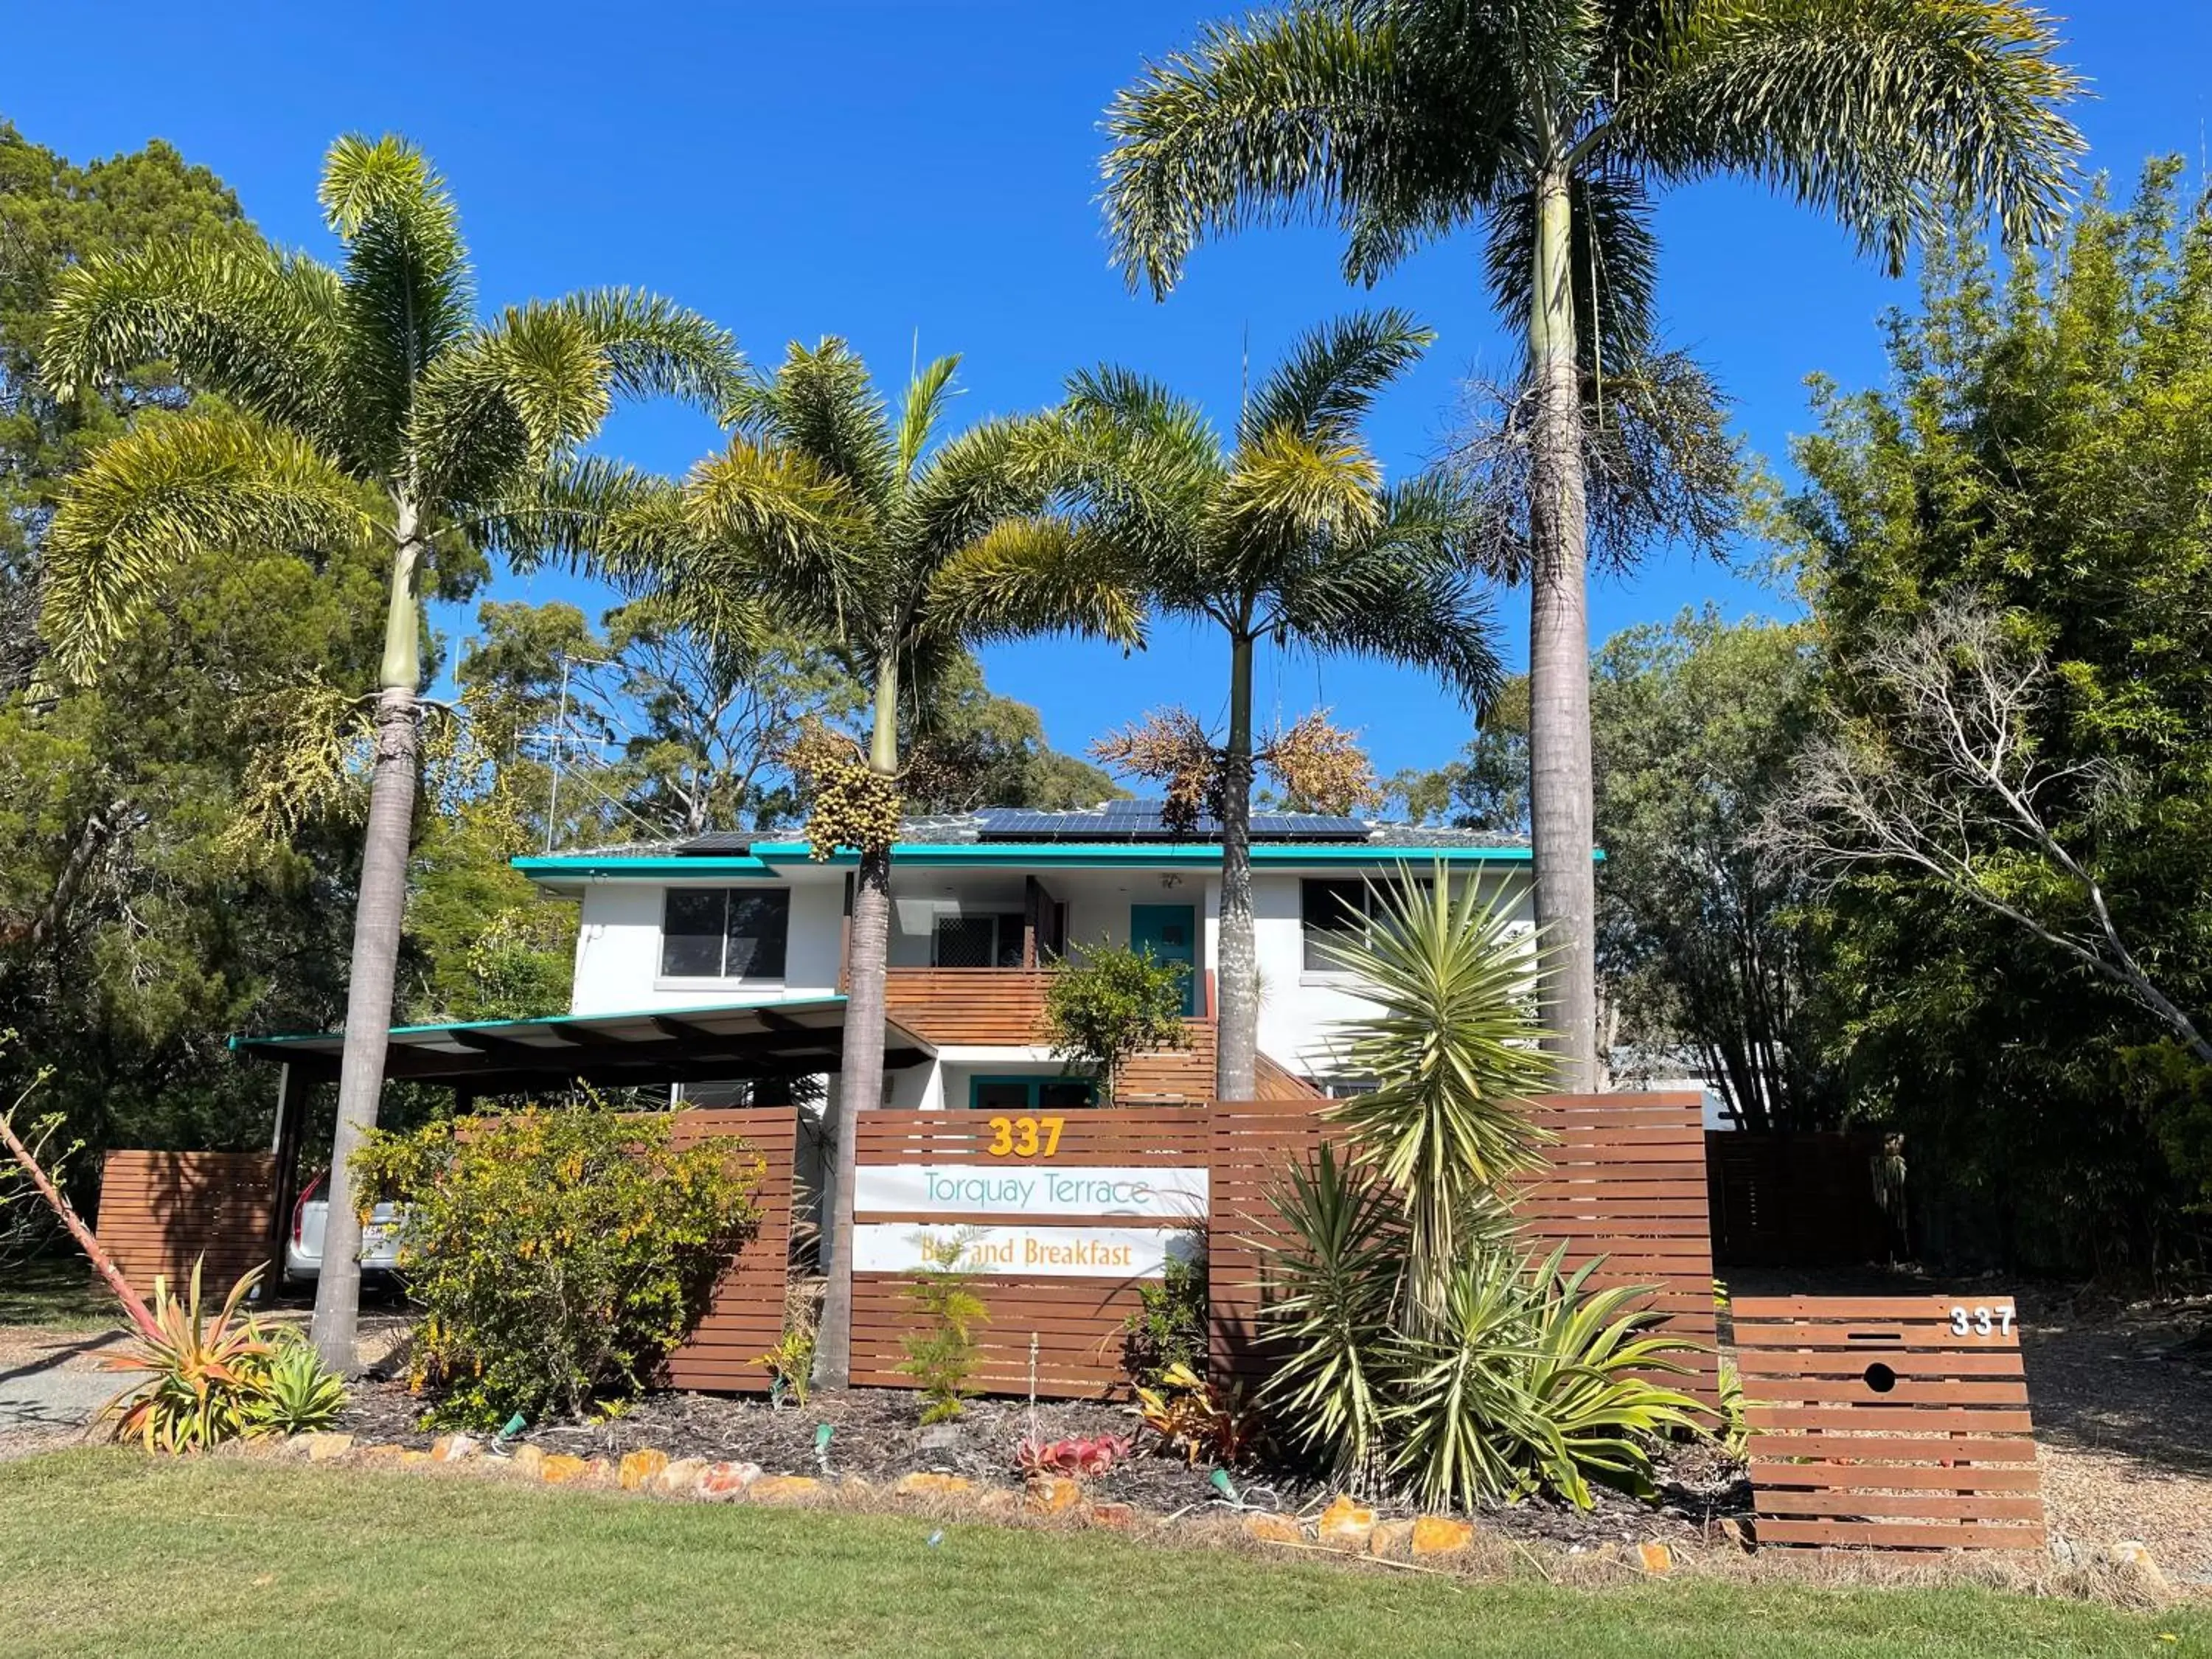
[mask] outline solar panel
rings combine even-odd
[[[1170,841],[1183,838],[1163,822],[1163,803],[1157,800],[1118,800],[1093,809],[1054,811],[1008,808],[984,808],[975,815],[978,836],[984,840],[1122,841]],[[1369,838],[1369,826],[1358,818],[1332,814],[1287,812],[1255,814],[1250,827],[1255,840],[1358,842]],[[1200,817],[1190,836],[1198,840],[1218,840],[1221,826],[1210,814]]]

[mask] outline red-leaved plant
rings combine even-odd
[[[1074,1437],[1047,1442],[1026,1437],[1017,1446],[1017,1465],[1026,1480],[1052,1476],[1078,1479],[1101,1477],[1131,1454],[1132,1442],[1126,1437],[1107,1434],[1092,1437]]]

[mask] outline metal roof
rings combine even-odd
[[[486,1092],[576,1080],[609,1085],[798,1077],[840,1071],[847,999],[834,996],[782,1001],[398,1027],[391,1031],[385,1072],[389,1079],[463,1085]],[[231,1038],[230,1048],[246,1057],[335,1074],[343,1048],[343,1032]],[[918,1064],[936,1050],[894,1021],[885,1020],[885,1065],[896,1068]]]

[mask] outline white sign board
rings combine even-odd
[[[910,1223],[866,1223],[854,1226],[854,1271],[865,1273],[914,1273],[939,1265],[924,1255],[924,1238],[940,1245],[958,1239],[963,1246],[957,1267],[964,1271],[1007,1276],[1154,1279],[1163,1277],[1168,1259],[1192,1260],[1201,1249],[1198,1242],[1179,1230],[1157,1227],[1073,1226],[988,1226],[933,1228]]]
[[[1209,1170],[1203,1168],[1071,1167],[964,1164],[961,1164],[860,1166],[856,1172],[855,1213],[978,1215],[1018,1217],[1112,1216],[1200,1224],[1207,1213]]]

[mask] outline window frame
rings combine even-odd
[[[656,960],[655,988],[714,986],[757,988],[781,986],[787,981],[792,915],[792,889],[785,884],[761,885],[726,884],[718,886],[671,885],[665,887]],[[668,961],[670,911],[681,895],[688,896],[711,893],[720,899],[720,948],[716,971],[711,974],[671,971]],[[730,973],[731,915],[733,902],[739,898],[769,900],[780,904],[782,911],[781,947],[775,973]],[[704,939],[702,933],[685,937]]]
[[[1094,1078],[1074,1077],[1059,1073],[976,1073],[969,1079],[968,1109],[975,1111],[1018,1111],[1034,1115],[1042,1110],[1093,1109],[1099,1105],[1097,1080]],[[1091,1098],[1081,1107],[1043,1107],[1041,1103],[1042,1090],[1053,1085],[1082,1085],[1087,1088]],[[1026,1103],[1018,1107],[988,1108],[981,1105],[979,1097],[985,1085],[1021,1085],[1026,1090]]]

